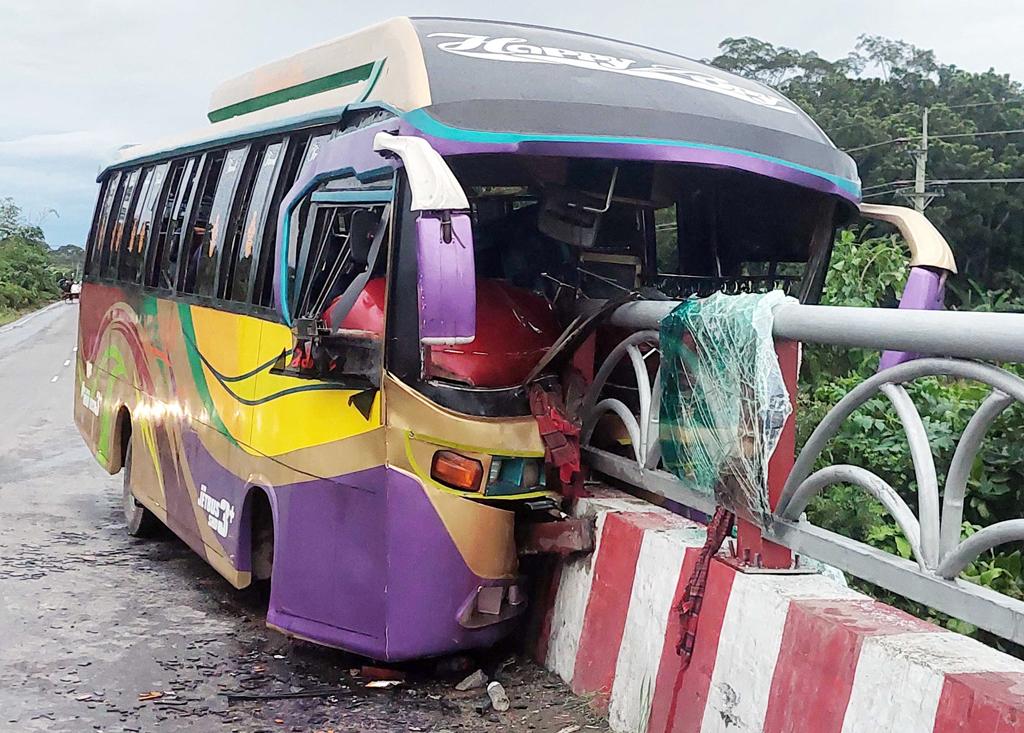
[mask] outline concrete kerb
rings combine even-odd
[[[716,559],[711,568],[691,664],[684,671],[675,650],[680,630],[677,607],[705,536],[703,526],[617,491],[604,489],[578,503],[577,514],[596,518],[595,552],[563,561],[556,571],[536,645],[541,662],[608,715],[612,730],[623,733],[662,733],[686,731],[926,731],[1024,731],[1024,662],[873,600],[822,575],[745,574]]]

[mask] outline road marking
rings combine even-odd
[[[59,375],[56,375],[51,378],[51,383],[58,381]]]
[[[75,352],[79,351],[77,346],[75,347],[73,347],[72,351]]]
[[[65,359],[63,366],[66,367],[70,365],[70,359],[66,360]]]

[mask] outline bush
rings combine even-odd
[[[38,226],[27,223],[19,207],[10,198],[0,199],[0,312],[0,321],[16,316],[19,311],[34,308],[59,296],[57,282],[61,274],[74,272],[83,252],[81,248],[69,244],[55,251],[48,247]]]
[[[990,428],[969,479],[962,534],[966,537],[982,526],[1021,516],[1024,494],[1024,413],[1021,405],[1013,405]],[[841,462],[866,467],[887,481],[913,509],[917,507],[917,489],[909,447],[901,425],[888,400],[880,396],[867,402],[849,418],[824,451],[816,468]],[[873,238],[844,231],[837,241],[822,303],[835,305],[894,306],[906,279],[906,255],[899,240],[893,237]],[[879,352],[813,346],[806,349],[801,374],[798,417],[798,448],[830,409],[855,386],[876,372]],[[933,449],[941,489],[957,442],[971,416],[990,390],[982,384],[944,378],[924,378],[906,386],[921,415]],[[808,518],[816,524],[907,558],[911,548],[883,506],[855,487],[840,485],[823,492],[808,508]],[[1004,546],[986,554],[966,570],[963,577],[1016,598],[1024,598],[1020,547]],[[1024,304],[1014,292],[986,290],[973,284],[950,287],[950,298],[955,306],[981,310],[1023,310]],[[973,627],[880,589],[866,588],[881,599],[960,632],[986,637]]]

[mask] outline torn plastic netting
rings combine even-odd
[[[714,496],[718,504],[764,527],[770,514],[767,490],[767,466],[792,407],[774,348],[772,334],[773,308],[789,299],[780,290],[766,294],[713,295],[705,299],[688,299],[662,320],[660,328],[662,396],[660,406],[660,438],[665,468],[697,490]]]

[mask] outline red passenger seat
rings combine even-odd
[[[477,326],[475,340],[465,345],[431,347],[430,370],[432,375],[486,388],[510,387],[520,384],[559,335],[561,329],[555,316],[545,299],[529,291],[496,279],[479,279],[477,283]],[[344,330],[382,336],[385,316],[385,278],[376,278],[369,281],[340,326]],[[325,310],[326,317],[337,298]],[[328,321],[327,325],[333,329],[335,325]]]

